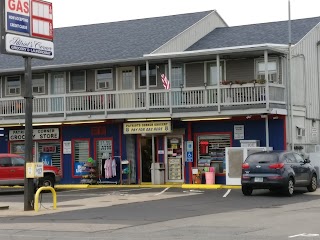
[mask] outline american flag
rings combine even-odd
[[[164,88],[166,89],[170,89],[170,83],[166,76],[164,75],[166,74],[161,74],[161,78],[163,85]]]

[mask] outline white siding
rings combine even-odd
[[[185,50],[213,30],[218,27],[227,27],[227,25],[217,12],[213,11],[205,17],[169,41],[154,51],[152,54],[165,53],[176,52],[180,52]]]

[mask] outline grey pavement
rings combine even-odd
[[[43,206],[39,213],[23,212],[19,201],[10,203],[16,206],[19,214],[10,215],[12,210],[0,212],[0,240],[15,239],[33,240],[42,239],[54,240],[61,239],[145,239],[214,239],[223,240],[246,239],[250,240],[263,239],[287,239],[291,236],[307,233],[316,235],[309,235],[308,239],[320,239],[317,235],[320,231],[318,225],[320,218],[319,211],[320,207],[320,195],[319,190],[314,193],[306,193],[306,191],[298,191],[293,197],[289,198],[276,194],[272,194],[267,191],[259,191],[250,197],[244,197],[239,190],[233,190],[225,197],[227,190],[193,191],[176,190],[170,189],[162,193],[162,189],[154,190],[131,190],[120,190],[73,191],[60,193],[62,201],[57,211],[50,209],[49,195],[44,195]],[[293,239],[304,239],[298,236]],[[16,196],[8,196],[8,200]],[[81,196],[88,194],[86,198]]]

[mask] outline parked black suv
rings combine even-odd
[[[310,163],[310,160],[304,160],[298,153],[287,151],[271,151],[267,152],[260,152],[249,155],[242,166],[242,176],[241,181],[243,194],[247,196],[251,195],[254,189],[269,189],[272,191],[282,190],[287,196],[292,196],[294,191],[294,187],[307,187],[308,191],[313,192],[317,190],[318,180],[316,170]]]

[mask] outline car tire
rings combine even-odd
[[[252,187],[244,186],[242,186],[242,192],[245,196],[249,196],[252,195],[253,189]]]
[[[55,184],[55,180],[52,176],[48,175],[45,175],[44,177],[40,179],[39,184],[40,186],[38,187],[53,187],[53,189]]]
[[[294,191],[294,181],[292,177],[290,178],[289,179],[285,188],[284,189],[284,194],[287,196],[291,197],[293,195]]]
[[[316,174],[313,174],[311,178],[310,183],[307,187],[307,189],[309,192],[313,192],[317,190],[317,184],[318,186],[317,178]]]

